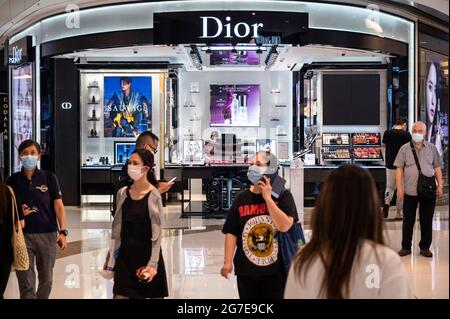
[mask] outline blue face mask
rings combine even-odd
[[[421,142],[425,139],[424,138],[423,134],[417,133],[412,133],[412,140],[415,142]]]
[[[257,185],[259,181],[263,178],[264,173],[266,173],[267,169],[266,167],[260,167],[255,165],[251,165],[248,170],[247,175],[247,176],[249,180],[253,185]]]
[[[36,159],[39,157],[31,155],[26,155],[28,156],[23,156],[20,158],[22,163],[22,166],[27,170],[32,170],[36,168],[38,160]]]

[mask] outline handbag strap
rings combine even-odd
[[[19,219],[18,210],[16,199],[13,189],[9,186],[7,186],[11,195],[12,206],[12,210],[13,212],[12,217],[13,229],[16,230],[16,223]]]
[[[410,142],[411,148],[415,161],[417,167],[420,175],[421,173],[422,175],[420,163],[419,162],[418,157],[416,153],[415,148],[412,142]]]

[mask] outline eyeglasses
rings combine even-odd
[[[158,151],[158,149],[151,146],[152,145],[147,144],[151,149],[155,155]]]

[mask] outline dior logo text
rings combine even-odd
[[[227,23],[223,24],[219,18],[211,16],[201,17],[202,21],[202,36],[199,38],[216,38],[220,36],[225,28],[225,38],[234,38],[232,37],[244,38],[248,37],[251,33],[252,38],[258,38],[258,29],[264,27],[263,23],[257,23],[250,25],[244,22],[240,22],[234,25],[233,29],[230,23],[231,19],[228,15],[225,19]],[[209,24],[215,24],[214,33],[209,34]]]

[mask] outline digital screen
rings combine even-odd
[[[354,125],[380,125],[380,76],[377,74],[351,74],[347,75],[339,74],[323,74],[323,125],[341,125],[345,126]]]
[[[234,53],[230,50],[217,50],[212,52],[210,56],[210,65],[260,65],[260,55],[255,52],[257,51],[238,51]]]
[[[259,126],[260,120],[260,85],[210,85],[210,104],[211,126]]]
[[[104,76],[104,137],[136,137],[143,132],[151,129],[152,83],[151,77],[125,76]]]
[[[33,87],[32,64],[28,64],[21,67],[12,69],[12,85],[11,89],[12,93],[12,99],[11,103],[12,107],[12,134],[13,156],[12,172],[18,172],[21,168],[21,164],[18,151],[19,145],[24,141],[33,138]]]
[[[419,94],[420,108],[419,119],[427,125],[426,136],[426,140],[434,145],[441,157],[444,182],[448,179],[449,155],[448,115],[449,113],[449,100],[448,57],[425,49],[420,50],[419,87]]]
[[[135,150],[135,143],[133,142],[115,142],[115,164],[126,164],[134,150]]]

